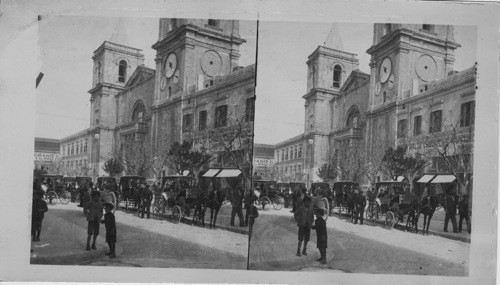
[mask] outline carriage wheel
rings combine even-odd
[[[262,209],[265,210],[269,210],[264,207],[268,204],[271,204],[271,200],[266,196],[262,197],[259,200],[260,204],[262,205]]]
[[[55,205],[57,202],[58,197],[55,191],[50,191],[46,194],[46,198],[49,204],[51,205]]]
[[[282,199],[284,198],[279,197],[277,197],[273,199],[273,205],[274,209],[278,210],[282,209],[284,201],[283,203]]]
[[[65,205],[68,204],[71,198],[71,194],[67,191],[65,190],[64,189],[61,193],[60,199],[61,203]]]
[[[385,224],[386,228],[391,229],[393,228],[395,223],[396,223],[396,218],[393,212],[392,211],[388,211],[386,214],[385,219]]]
[[[172,221],[177,224],[178,223],[179,223],[182,217],[182,212],[180,206],[177,205],[172,208]]]

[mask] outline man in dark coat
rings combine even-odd
[[[360,193],[359,189],[356,189],[355,192],[354,199],[354,224],[357,224],[359,219],[361,226],[363,223],[364,210],[366,205],[366,200],[365,196],[361,193]]]
[[[327,239],[327,233],[326,222],[324,218],[325,213],[324,209],[316,209],[315,212],[316,217],[315,224],[311,228],[316,230],[317,240],[317,247],[320,252],[320,258],[316,260],[322,264],[326,264],[326,259]]]
[[[464,218],[467,224],[467,228],[469,235],[471,232],[471,227],[469,214],[468,199],[469,199],[467,194],[464,194],[460,200],[458,204],[459,221],[458,226],[458,232],[461,233],[462,231],[462,227]]]
[[[254,192],[255,191],[249,190],[246,194],[244,200],[244,207],[246,211],[245,214],[245,218],[244,225],[247,226],[249,225],[249,219],[251,220],[252,213],[252,209],[253,207],[257,208],[254,205],[254,203],[257,199],[257,197]]]
[[[451,219],[451,221],[453,228],[453,232],[457,234],[456,211],[458,202],[455,196],[454,197],[453,189],[450,187],[446,193],[444,199],[444,204],[443,206],[446,212],[444,224],[444,232],[448,232],[448,223]]]
[[[106,255],[110,256],[110,258],[112,258],[116,257],[115,249],[117,232],[116,231],[115,215],[111,212],[114,206],[110,203],[107,203],[104,205],[106,213],[104,215],[104,219],[100,222],[104,224],[105,224],[106,230],[106,242],[108,243],[109,249],[110,250]]]
[[[42,199],[42,195],[40,191],[36,191],[36,189],[34,189],[33,196],[34,196],[33,200],[32,209],[32,240],[35,241],[40,241],[40,238],[42,223],[44,217],[44,213],[48,211],[48,208],[46,202]]]
[[[243,219],[243,213],[242,209],[243,205],[244,190],[239,181],[239,179],[235,179],[231,181],[231,188],[229,192],[230,196],[229,197],[230,202],[232,206],[231,218],[230,222],[231,226],[235,226],[235,218],[236,214],[238,215],[239,223],[240,226],[243,227],[245,226],[245,222]]]
[[[151,204],[153,197],[153,193],[150,188],[149,185],[144,184],[142,185],[141,186],[141,190],[140,194],[141,198],[141,218],[144,218],[145,214],[146,214],[148,220],[150,217],[150,212]]]

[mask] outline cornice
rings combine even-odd
[[[167,33],[166,37],[152,45],[152,48],[158,51],[160,47],[173,40],[181,36],[187,37],[188,32],[192,32],[195,35],[201,35],[211,37],[216,39],[230,44],[235,43],[239,45],[246,42],[246,40],[242,38],[232,35],[228,35],[220,32],[220,30],[215,30],[210,28],[200,27],[189,23],[180,26]]]
[[[318,96],[325,96],[324,99],[325,100],[331,100],[337,96],[339,96],[339,91],[329,90],[331,89],[319,88],[311,88],[306,94],[301,97],[304,99],[308,100],[312,99],[309,97]],[[327,98],[326,95],[327,93],[330,97],[331,98]]]
[[[395,110],[397,105],[396,102],[397,101],[395,101],[384,105],[376,108],[377,109],[367,110],[365,113],[365,117],[366,115],[367,119],[383,113],[386,113]]]

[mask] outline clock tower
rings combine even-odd
[[[371,77],[369,109],[373,110],[396,101],[410,97],[426,91],[430,82],[444,78],[453,70],[454,56],[454,50],[461,45],[454,42],[453,26],[440,25],[384,24],[375,24],[373,44],[367,51],[371,56],[370,66],[371,70]]]
[[[184,95],[208,88],[214,85],[216,77],[228,74],[238,66],[238,60],[240,56],[239,46],[246,41],[239,36],[239,24],[238,20],[190,19],[160,19],[159,40],[152,47],[157,51],[156,60],[156,70],[155,104],[159,105],[181,99]]]

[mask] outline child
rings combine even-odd
[[[326,257],[327,239],[327,235],[326,222],[323,217],[325,212],[323,209],[316,209],[315,211],[316,217],[315,224],[312,228],[316,230],[317,238],[317,247],[320,252],[321,256],[320,257],[317,261],[321,262],[321,264],[326,264]]]
[[[303,241],[304,241],[304,246],[302,251],[302,255],[307,256],[307,244],[310,238],[310,232],[314,218],[313,211],[311,205],[311,199],[309,196],[305,196],[303,200],[303,204],[299,206],[298,210],[297,226],[299,227],[298,236],[298,244],[296,256],[301,256],[301,253],[300,249]]]
[[[101,220],[103,213],[103,206],[100,200],[100,193],[97,191],[93,191],[91,195],[91,200],[87,203],[86,203],[84,207],[84,211],[87,217],[88,225],[88,233],[86,249],[87,251],[91,251],[90,241],[93,234],[93,238],[92,249],[96,250],[96,240],[99,233],[100,220]]]
[[[112,214],[113,206],[111,203],[106,203],[105,206],[105,210],[106,212],[104,216],[104,220],[101,221],[101,223],[104,223],[106,228],[106,241],[108,244],[110,250],[106,255],[111,256],[109,257],[114,258],[116,257],[115,253],[116,235],[116,230],[115,217],[113,213]]]
[[[47,203],[42,199],[42,194],[38,191],[36,191],[32,194],[34,194],[34,198],[32,208],[32,237],[33,241],[40,241],[40,237],[42,222],[44,217],[44,213],[48,211]]]

